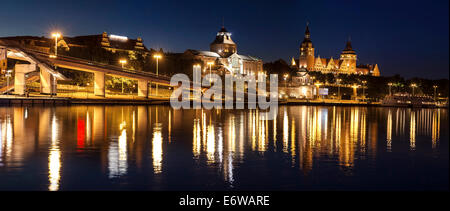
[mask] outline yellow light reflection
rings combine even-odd
[[[416,138],[416,116],[414,111],[411,112],[410,123],[410,148],[411,150],[415,150],[416,144],[415,146]]]
[[[49,173],[49,188],[48,186],[49,191],[55,191],[59,190],[60,181],[61,175],[60,176],[61,164],[61,153],[59,147],[58,131],[58,126],[59,126],[56,120],[56,116],[52,116],[51,129],[51,145],[49,151],[48,163]]]
[[[289,133],[289,124],[287,112],[285,107],[284,111],[283,120],[283,152],[287,153],[288,151],[287,147],[288,149]]]
[[[153,129],[152,149],[153,168],[155,174],[163,172],[162,171],[162,141],[163,141],[162,137],[161,128],[161,124],[159,123],[155,123],[155,127]]]
[[[440,134],[440,110],[436,110],[433,112],[432,123],[432,148],[435,149],[439,140]]]
[[[292,118],[291,129],[292,127],[291,132],[291,153],[292,161],[294,164],[295,159],[296,149],[295,145],[296,147],[295,139],[296,141],[295,136],[295,120],[293,119]]]
[[[194,119],[193,138],[193,153],[195,157],[198,157],[200,155],[201,143],[201,130],[200,123],[199,119]]]
[[[387,138],[386,143],[388,153],[389,152],[391,152],[392,146],[392,114],[391,110],[388,111],[387,124]]]
[[[213,125],[212,124],[211,119],[210,122],[207,128],[207,141],[206,145],[207,157],[209,163],[214,162],[215,158],[215,129]]]

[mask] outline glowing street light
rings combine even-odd
[[[286,90],[287,88],[287,79],[289,76],[289,75],[288,73],[284,74],[283,78],[284,76],[285,85]],[[286,91],[287,93],[287,90]]]
[[[123,70],[125,64],[127,64],[127,60],[126,59],[123,59],[119,60],[120,65],[121,64]]]
[[[54,32],[56,33],[52,33],[52,37],[56,38],[55,39],[55,52],[54,57],[50,57],[52,58],[56,58],[57,56],[57,48],[58,40],[61,36],[62,35],[58,32]]]
[[[417,84],[411,84],[411,86],[413,89],[413,97],[415,94],[414,93],[416,92],[414,92],[417,86]]]
[[[357,99],[357,91],[358,85],[355,84],[352,86],[355,100]]]
[[[156,59],[156,76],[158,76],[158,72],[159,70],[158,71],[159,66],[158,68],[159,64],[159,59],[160,59],[163,57],[159,54],[154,54],[153,57],[154,58]],[[156,84],[156,97],[158,94],[158,84]]]
[[[340,82],[343,80],[339,78],[337,79],[336,80],[338,87],[338,99],[340,100],[341,99],[340,90]]]
[[[364,80],[363,82],[362,80],[363,87],[362,85],[363,93],[363,99],[365,102],[365,97],[366,99],[365,94],[365,86],[367,83],[368,82]]]
[[[127,64],[127,60],[126,59],[122,59],[120,60],[119,61],[120,65],[121,63],[122,69],[124,69],[124,65]],[[124,91],[124,82],[122,77],[121,79],[122,93],[123,95]]]
[[[319,83],[316,83],[314,84],[316,87],[317,98],[320,98],[319,92],[320,86],[323,84]]]
[[[436,85],[433,86],[434,90],[434,98],[435,102],[437,100],[436,96],[437,97],[436,95],[438,86]]]
[[[392,85],[393,87],[393,83],[388,83],[389,89],[389,95],[391,96],[392,95],[391,90]]]

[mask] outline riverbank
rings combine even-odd
[[[142,97],[131,97],[127,98],[123,97],[119,98],[107,98],[97,97],[81,98],[42,96],[33,96],[27,97],[11,95],[0,95],[0,105],[73,105],[82,104],[95,105],[99,104],[104,105],[168,105],[170,102],[169,98],[153,97],[146,98]],[[352,100],[332,100],[328,99],[318,100],[282,99],[279,99],[278,105],[306,105],[329,106],[351,106],[374,107],[412,107],[414,106],[397,105],[388,105],[377,102],[364,102]],[[417,107],[415,105],[414,108],[449,108],[447,107],[442,107],[427,105]]]
[[[48,96],[33,96],[27,97],[6,95],[2,95],[0,98],[0,105],[57,105],[86,104],[90,104],[94,105],[98,104],[105,105],[150,105],[169,104],[169,98],[159,98],[155,97],[147,98],[135,98],[131,99],[121,98],[83,98],[54,97]]]

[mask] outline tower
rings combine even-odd
[[[220,31],[217,34],[215,39],[210,45],[210,51],[218,53],[219,55],[223,57],[227,57],[231,55],[232,54],[237,52],[237,47],[236,45],[231,38],[231,33],[227,31],[223,26]]]
[[[109,41],[108,34],[105,32],[102,33],[102,38],[101,43],[102,47],[110,47],[110,43]]]
[[[340,69],[341,71],[345,71],[347,73],[356,73],[356,64],[357,56],[355,52],[352,48],[352,47],[351,43],[350,38],[347,42],[345,49],[342,52],[340,57],[341,63]]]
[[[314,48],[312,42],[310,38],[309,24],[307,22],[304,39],[302,43],[301,42],[300,50],[299,67],[301,68],[305,68],[309,70],[314,67]]]

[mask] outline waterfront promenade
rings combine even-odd
[[[162,96],[150,96],[146,98],[134,95],[107,94],[107,98],[96,96],[92,93],[78,93],[76,94],[59,94],[56,96],[33,94],[27,97],[26,96],[8,95],[0,95],[0,105],[60,105],[83,104],[89,104],[120,105],[139,105],[170,104],[170,98],[168,95]],[[406,106],[384,105],[380,102],[366,102],[354,100],[319,99],[310,100],[298,99],[279,99],[279,105],[311,105],[334,106],[357,106],[380,107],[404,107]],[[429,108],[436,108],[434,107],[426,106]],[[444,109],[448,107],[440,107]]]

